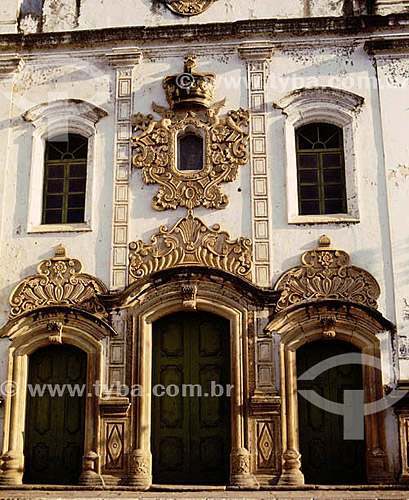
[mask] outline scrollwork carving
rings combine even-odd
[[[146,184],[157,184],[161,187],[151,203],[155,210],[175,209],[180,206],[190,209],[200,206],[212,209],[224,209],[228,203],[228,196],[223,194],[219,185],[224,182],[233,182],[237,177],[240,166],[248,162],[248,134],[249,112],[243,109],[228,111],[226,116],[220,117],[220,111],[225,103],[225,99],[210,106],[212,91],[212,75],[192,72],[194,65],[194,56],[187,56],[184,73],[167,77],[164,83],[170,108],[158,106],[153,103],[153,110],[162,117],[156,120],[151,114],[145,116],[139,113],[133,117],[133,127],[132,146],[134,150],[133,165],[142,170],[142,178]],[[204,163],[195,170],[177,170],[177,135],[186,131],[193,131],[204,140]],[[191,77],[192,83],[188,89],[177,87],[178,76]]]
[[[139,240],[130,244],[129,265],[130,281],[135,281],[154,272],[168,268],[193,265],[200,265],[223,270],[251,280],[252,259],[252,241],[248,238],[242,237],[231,241],[229,233],[221,230],[217,223],[211,229],[200,219],[189,212],[188,215],[182,218],[170,229],[165,226],[161,226],[158,233],[152,235],[150,244]]]
[[[10,297],[10,303],[11,307],[10,318],[14,318],[36,309],[52,306],[63,305],[85,310],[101,318],[108,317],[105,309],[98,299],[97,295],[107,293],[107,288],[98,278],[82,273],[82,263],[78,260],[67,257],[65,248],[61,245],[57,249],[53,258],[42,260],[37,267],[38,274],[28,277],[16,286]]]
[[[281,296],[277,304],[277,311],[282,310],[296,303],[322,300],[327,299],[336,299],[359,303],[372,308],[377,308],[377,300],[380,294],[380,288],[374,277],[366,270],[350,265],[350,257],[345,251],[332,249],[330,239],[324,235],[320,240],[318,249],[306,252],[301,256],[302,265],[291,269],[283,274],[275,286],[275,290],[280,291]]]

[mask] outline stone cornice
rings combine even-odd
[[[142,26],[88,30],[79,30],[67,32],[28,34],[8,34],[0,35],[0,49],[38,51],[44,49],[48,50],[52,47],[75,46],[84,46],[89,47],[93,43],[93,48],[113,43],[134,41],[139,45],[155,42],[167,44],[178,41],[189,42],[245,38],[254,40],[261,39],[274,39],[274,44],[279,45],[286,40],[302,37],[309,36],[309,42],[314,37],[358,37],[379,35],[383,33],[393,34],[407,28],[409,20],[409,14],[396,14],[385,16],[376,15],[351,17],[331,17],[292,19],[263,19],[238,21],[230,23],[215,23],[180,25],[174,25],[151,27]]]
[[[12,73],[21,71],[24,64],[22,58],[17,54],[8,54],[6,55],[0,55],[0,78],[11,75]]]
[[[409,37],[401,37],[397,38],[385,39],[386,38],[371,40],[365,43],[365,50],[371,55],[379,56],[383,57],[388,56],[393,57],[397,57],[403,54],[409,55]]]

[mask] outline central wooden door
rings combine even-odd
[[[319,408],[298,394],[299,431],[302,468],[306,484],[364,484],[366,475],[365,446],[365,440],[345,440],[343,436],[344,417]],[[344,390],[362,390],[362,366],[355,364],[347,364],[326,370],[311,381],[297,381],[298,389],[305,389],[314,391],[327,400],[344,403]],[[337,355],[360,352],[358,348],[349,343],[336,340],[323,340],[306,344],[297,350],[297,372],[298,376],[322,361]]]
[[[33,353],[29,358],[29,370],[26,425],[25,448],[25,467],[24,482],[31,484],[50,484],[73,485],[77,484],[81,473],[84,447],[84,430],[86,373],[87,361],[86,353],[76,347],[67,345],[61,345],[42,348]],[[58,386],[61,393],[51,394]],[[40,391],[35,395],[30,393],[30,389]]]
[[[187,313],[183,312],[169,315],[156,322],[153,329],[153,386],[157,388],[157,395],[152,394],[152,431],[153,481],[157,484],[227,484],[229,475],[230,437],[231,430],[230,417],[230,398],[226,393],[227,386],[230,382],[230,365],[229,322],[223,318],[209,313],[201,312]],[[197,395],[200,386],[203,396]],[[225,390],[221,396],[221,387]],[[168,393],[161,395],[167,389]]]

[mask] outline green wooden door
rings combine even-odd
[[[62,396],[52,395],[47,389],[42,396],[32,396],[28,390],[25,445],[25,469],[24,482],[32,484],[53,484],[72,485],[77,484],[81,470],[84,445],[84,426],[85,400],[84,396],[70,395],[66,388]],[[37,383],[40,389],[44,384],[59,385],[61,390],[64,384],[70,384],[71,388],[85,388],[86,378],[87,357],[84,352],[72,346],[51,346],[40,349],[32,354],[29,358],[29,383],[33,389]]]
[[[230,439],[230,397],[226,397],[226,390],[221,397],[212,396],[212,384],[220,384],[225,390],[230,381],[229,340],[229,322],[218,316],[205,312],[188,313],[184,312],[170,315],[154,323],[153,334],[153,385],[159,387],[158,383],[171,392],[179,388],[179,394],[173,397],[174,392],[160,397],[152,395],[152,443],[154,484],[227,484],[229,473]],[[193,388],[193,385],[201,387],[203,397],[198,397],[198,387]],[[183,384],[191,384],[189,388],[183,388]]]
[[[307,484],[363,484],[365,480],[365,440],[343,440],[343,416],[335,415],[319,408],[309,402],[298,394],[299,429],[302,470]],[[333,368],[324,372],[313,381],[298,381],[298,389],[305,389],[314,390],[327,400],[343,403],[343,395],[345,390],[362,390],[362,369],[360,365],[346,365]],[[324,360],[340,354],[360,351],[353,345],[345,342],[334,340],[325,340],[308,343],[297,350],[297,372],[299,376],[311,367]]]

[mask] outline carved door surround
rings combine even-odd
[[[327,301],[314,304],[303,304],[282,312],[268,325],[267,330],[280,334],[280,364],[282,396],[283,471],[278,484],[289,485],[304,485],[304,477],[301,471],[301,457],[299,449],[297,390],[297,376],[296,363],[297,349],[307,342],[326,338],[329,342],[333,338],[354,344],[364,353],[380,360],[381,355],[380,344],[376,334],[383,331],[392,329],[392,325],[377,312],[373,312],[361,306],[332,301]],[[367,479],[369,483],[393,482],[393,475],[390,471],[386,449],[385,422],[383,412],[365,416],[366,456]],[[363,372],[364,396],[365,403],[375,401],[383,397],[382,375],[378,369],[364,364],[362,368]],[[328,336],[327,321],[329,317],[333,323],[334,336]]]
[[[280,277],[275,286],[275,290],[280,292],[280,298],[276,305],[277,316],[265,327],[268,332],[278,334],[281,338],[279,347],[282,400],[283,471],[278,484],[304,484],[304,477],[301,471],[301,457],[299,449],[296,354],[298,348],[305,343],[320,339],[336,339],[351,343],[358,347],[362,353],[381,360],[380,344],[377,334],[386,330],[393,331],[395,327],[377,311],[377,303],[380,293],[380,288],[375,278],[367,271],[350,264],[350,257],[347,252],[332,248],[330,238],[322,236],[316,249],[304,252],[301,257],[301,265],[288,270]],[[365,416],[367,482],[393,482],[386,452],[385,422],[383,412]],[[383,398],[382,374],[376,367],[363,364],[362,369],[365,403],[376,401]]]
[[[222,277],[223,273],[215,271],[197,273],[197,269],[189,271],[190,278],[186,278],[187,270],[179,270],[179,277],[175,277],[175,270],[162,271],[162,275],[168,274],[169,278],[164,278],[162,283],[151,284],[136,282],[126,291],[127,298],[123,297],[122,302],[134,313],[134,337],[133,342],[137,351],[133,356],[133,365],[131,371],[135,376],[131,383],[143,386],[143,395],[132,401],[134,410],[131,417],[133,448],[130,458],[130,467],[129,484],[143,490],[148,489],[152,483],[151,427],[152,349],[152,325],[156,321],[174,312],[198,310],[215,314],[228,320],[230,325],[231,365],[231,382],[237,390],[232,391],[231,404],[231,429],[230,486],[253,489],[258,487],[258,482],[252,473],[253,467],[249,447],[247,430],[248,424],[248,410],[247,405],[249,385],[248,361],[248,342],[247,331],[249,323],[248,312],[252,307],[250,300],[246,298],[246,292],[235,290],[224,275],[225,283]],[[243,280],[247,287],[254,287]],[[187,293],[188,287],[192,293]]]
[[[21,485],[24,471],[24,435],[26,415],[27,388],[29,356],[40,348],[50,345],[67,344],[80,348],[87,356],[86,385],[91,396],[85,398],[85,416],[84,453],[80,483],[86,485],[100,485],[104,482],[99,474],[99,459],[101,452],[101,444],[99,438],[100,420],[97,395],[93,388],[94,382],[102,380],[103,352],[103,338],[117,334],[107,322],[107,313],[98,296],[106,293],[107,289],[99,279],[82,272],[82,263],[78,260],[67,257],[65,248],[61,245],[56,249],[54,258],[42,260],[37,267],[37,274],[27,277],[15,287],[10,298],[11,311],[10,320],[2,330],[1,336],[10,339],[7,380],[11,383],[11,391],[6,398],[3,448],[2,452],[3,472],[0,476],[0,485]]]
[[[15,395],[6,397],[5,424],[2,458],[3,462],[3,472],[0,476],[0,485],[21,485],[24,468],[24,442],[23,438],[26,418],[27,387],[29,356],[38,349],[50,345],[55,345],[55,330],[58,325],[62,325],[61,343],[72,345],[84,351],[87,356],[87,366],[86,377],[87,391],[92,387],[96,380],[102,380],[102,370],[103,350],[102,339],[112,332],[111,328],[102,321],[93,321],[88,317],[66,309],[51,308],[47,310],[38,311],[11,323],[3,335],[8,337],[11,341],[8,364],[8,378],[18,390]],[[99,473],[99,466],[98,461],[101,454],[101,444],[98,438],[100,422],[98,407],[98,398],[93,390],[92,396],[86,398],[85,407],[85,428],[83,465],[79,484],[88,485],[102,485],[102,479]]]

